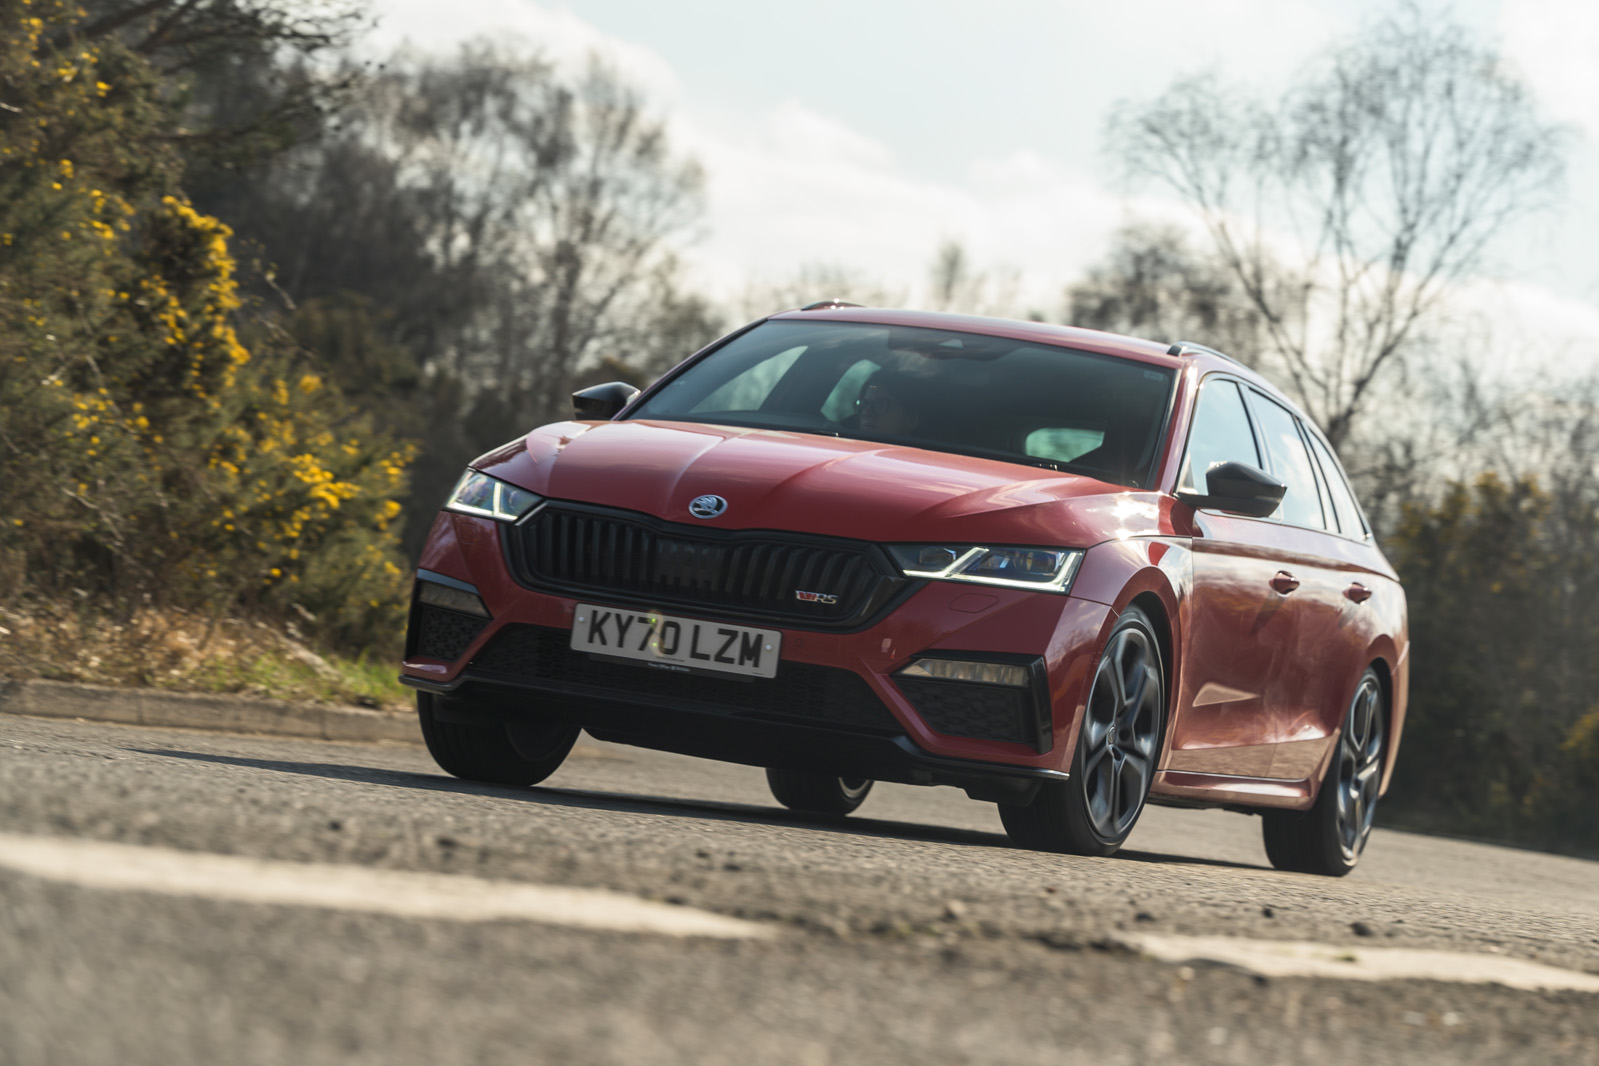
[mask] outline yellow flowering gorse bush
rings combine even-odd
[[[115,610],[153,602],[226,613],[262,612],[314,618],[326,635],[351,644],[394,638],[402,621],[405,581],[394,525],[411,455],[350,410],[307,354],[242,298],[227,225],[194,209],[181,193],[178,162],[161,144],[165,105],[148,66],[113,42],[87,46],[72,37],[82,12],[46,0],[0,0],[0,190],[0,471],[7,491],[0,498],[0,596],[84,597]]]

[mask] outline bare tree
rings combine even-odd
[[[241,46],[262,44],[290,48],[306,54],[348,44],[353,33],[370,21],[362,0],[84,0],[85,21],[75,31],[79,36],[91,38],[115,35],[165,75],[190,68],[215,53],[237,51]]]
[[[1263,317],[1226,265],[1214,255],[1196,254],[1179,228],[1135,223],[1123,227],[1115,236],[1109,254],[1065,293],[1065,318],[1072,325],[1168,340],[1188,339],[1215,347],[1252,366],[1257,360],[1264,335]]]
[[[524,49],[476,42],[447,59],[401,55],[365,78],[339,126],[279,157],[269,174],[216,192],[242,241],[274,268],[268,280],[302,319],[297,332],[356,379],[345,390],[373,403],[416,378],[415,401],[391,395],[386,418],[407,407],[423,446],[413,476],[415,510],[429,512],[469,456],[570,411],[570,390],[604,364],[607,375],[646,380],[713,338],[721,324],[710,305],[685,288],[677,256],[702,214],[700,170],[670,149],[664,124],[617,75],[595,64],[574,75]]]
[[[69,30],[79,40],[115,39],[147,61],[165,81],[165,95],[180,104],[163,138],[177,144],[191,163],[233,170],[262,161],[313,135],[348,98],[357,81],[357,68],[335,69],[324,58],[348,47],[372,21],[366,0],[82,0],[82,20]]]
[[[758,281],[749,285],[734,303],[735,317],[742,321],[748,321],[783,310],[792,310],[823,299],[837,299],[870,307],[899,307],[905,304],[905,293],[888,288],[865,274],[836,264],[814,263],[802,267],[792,275],[780,281]]]
[[[351,118],[350,138],[395,166],[397,188],[445,293],[430,321],[438,332],[421,345],[427,365],[461,379],[478,402],[495,408],[494,432],[518,422],[523,429],[564,410],[574,376],[606,355],[632,363],[643,323],[657,317],[654,305],[671,286],[676,273],[675,244],[690,233],[702,210],[700,170],[671,154],[664,124],[649,114],[640,96],[614,73],[595,63],[576,79],[564,77],[537,57],[522,57],[496,45],[476,42],[447,63],[404,56],[372,79],[367,105]]]
[[[930,274],[930,301],[933,309],[939,311],[953,310],[967,301],[968,293],[974,284],[967,253],[960,242],[948,239],[939,247]]]
[[[1526,91],[1500,64],[1496,55],[1447,22],[1409,8],[1332,52],[1276,104],[1268,106],[1227,88],[1212,76],[1182,79],[1153,102],[1120,106],[1111,119],[1110,136],[1130,175],[1160,180],[1197,210],[1223,263],[1261,315],[1268,351],[1336,447],[1345,440],[1377,381],[1406,354],[1441,307],[1449,288],[1481,270],[1490,243],[1512,223],[1547,202],[1563,171],[1563,134],[1541,119]]]
[[[626,341],[635,322],[656,317],[647,304],[661,289],[651,280],[675,272],[675,259],[667,241],[685,235],[702,214],[702,174],[697,164],[672,157],[663,123],[649,116],[639,95],[608,69],[595,64],[573,90],[560,92],[552,103],[558,121],[550,137],[539,146],[549,165],[525,212],[518,258],[538,300],[531,309],[539,318],[538,346],[548,370],[556,374],[563,392],[582,362]]]
[[[949,239],[938,248],[929,275],[929,304],[933,310],[977,314],[1014,314],[1018,302],[1019,274],[1016,270],[982,271],[974,270],[969,253],[959,241]]]

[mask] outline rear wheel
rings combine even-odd
[[[1012,841],[1025,848],[1105,857],[1118,850],[1130,833],[1145,805],[1159,756],[1165,713],[1164,678],[1158,642],[1147,616],[1136,608],[1128,608],[1119,619],[1098,665],[1087,702],[1069,780],[1044,782],[1033,801],[1025,805],[998,805],[1002,821]]]
[[[1333,756],[1314,805],[1308,811],[1266,811],[1263,818],[1263,836],[1268,857],[1275,869],[1332,876],[1344,876],[1356,866],[1370,835],[1380,784],[1385,746],[1386,709],[1381,684],[1376,672],[1369,667],[1362,677],[1350,705]]]
[[[831,816],[845,816],[860,806],[874,783],[869,779],[837,777],[821,773],[767,768],[766,773],[768,783],[774,797],[786,807],[801,812]]]
[[[439,716],[439,703],[448,698],[419,691],[417,702],[422,733],[430,753],[441,768],[457,778],[513,786],[526,786],[539,783],[556,771],[572,748],[581,729],[560,715],[523,722],[486,721],[481,723],[459,721]]]

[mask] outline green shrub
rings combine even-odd
[[[316,618],[312,631],[345,646],[393,640],[402,620],[406,577],[394,527],[411,453],[354,414],[313,358],[270,321],[245,314],[225,224],[192,209],[181,192],[179,163],[166,144],[161,86],[144,62],[110,40],[86,46],[73,37],[79,15],[63,7],[9,0],[0,5],[0,225],[0,465],[5,487],[0,524],[0,574],[22,579],[0,585],[0,596],[78,597],[116,612],[151,603],[226,615],[240,611]]]

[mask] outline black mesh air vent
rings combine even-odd
[[[460,657],[480,634],[488,623],[488,619],[426,604],[417,604],[414,617],[413,655],[452,661]]]
[[[930,728],[946,735],[1033,744],[1037,734],[1032,697],[1028,689],[1012,687],[895,676],[894,680]]]
[[[659,607],[677,606],[816,628],[847,628],[862,624],[909,584],[876,548],[858,542],[780,533],[706,530],[657,521],[637,514],[571,504],[551,504],[509,531],[508,552],[514,572],[526,584]]]

